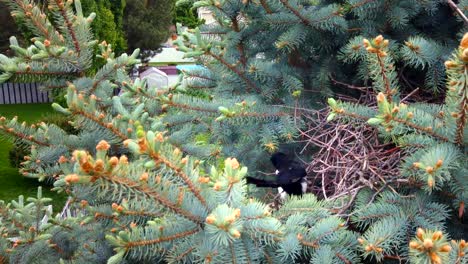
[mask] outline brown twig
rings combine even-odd
[[[462,99],[460,103],[458,109],[459,107],[458,117],[456,121],[456,134],[455,143],[461,145],[463,144],[464,132],[467,122],[468,116],[467,118],[468,112],[468,96],[466,96],[466,91],[468,88],[466,78],[460,93],[462,95]],[[466,69],[465,71],[465,77],[467,74]]]
[[[56,4],[60,11],[61,16],[63,17],[64,21],[73,43],[75,48],[75,50],[77,53],[79,55],[81,51],[80,45],[76,35],[75,31],[73,27],[73,23],[72,22],[68,16],[66,11],[62,0],[55,0]]]
[[[372,87],[366,87],[356,86],[342,82],[338,81],[331,76],[329,77],[333,84],[338,85],[340,85],[348,88],[357,90],[362,91],[367,91]]]
[[[447,0],[447,2],[452,9],[460,16],[466,25],[468,25],[468,19],[460,8],[458,8],[458,6],[451,0]]]
[[[387,73],[384,62],[383,62],[380,54],[376,54],[377,58],[380,68],[382,78],[384,83],[385,89],[385,94],[387,98],[387,100],[391,103],[392,101],[392,93],[390,85],[390,81],[387,76]]]

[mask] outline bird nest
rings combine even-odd
[[[366,187],[374,190],[376,195],[383,190],[399,184],[400,173],[398,166],[404,154],[400,148],[391,143],[383,143],[379,138],[377,129],[361,121],[343,123],[339,121],[327,122],[328,108],[317,111],[304,111],[300,113],[301,119],[306,121],[307,129],[299,129],[304,146],[301,153],[313,151],[313,158],[307,165],[309,191],[326,200],[333,200],[339,198],[349,198],[347,204],[343,204],[340,211],[343,211],[351,205],[359,190]]]

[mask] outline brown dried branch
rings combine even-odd
[[[466,80],[460,93],[462,95],[462,99],[460,103],[458,108],[459,108],[458,116],[456,122],[457,129],[456,130],[456,134],[455,143],[461,145],[463,144],[464,132],[465,128],[467,124],[468,116],[468,96],[466,96],[466,90],[468,89]]]
[[[447,2],[452,9],[460,16],[466,25],[468,25],[468,19],[461,9],[459,8],[458,7],[452,0],[447,0]]]
[[[193,182],[188,175],[184,172],[183,168],[179,167],[163,156],[155,152],[151,152],[153,153],[150,153],[151,158],[157,163],[159,164],[160,163],[164,164],[167,168],[171,169],[175,174],[183,180],[190,190],[194,195],[207,210],[208,208],[207,203],[205,199],[202,195],[200,189],[195,186]]]
[[[356,86],[342,82],[339,81],[335,79],[331,76],[329,77],[333,84],[338,85],[340,85],[350,89],[358,90],[362,92],[366,92],[370,90],[373,87],[364,87]]]
[[[199,232],[200,230],[199,228],[196,228],[189,230],[174,234],[175,235],[165,236],[161,236],[160,238],[149,240],[145,240],[128,242],[125,246],[127,250],[133,247],[145,246],[148,245],[161,243],[175,240],[192,235],[193,235]]]
[[[73,27],[73,24],[71,20],[68,16],[65,6],[62,0],[56,0],[55,2],[57,6],[59,9],[61,15],[64,20],[66,26],[71,38],[75,48],[75,50],[78,54],[79,55],[81,51],[80,44],[77,38],[76,33]]]

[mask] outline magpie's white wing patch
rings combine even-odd
[[[304,193],[306,193],[307,189],[307,181],[302,181],[301,184],[303,194]]]
[[[283,189],[284,188],[278,187],[278,190],[280,197],[281,200],[285,200],[286,199],[288,195]]]

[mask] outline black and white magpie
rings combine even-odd
[[[272,181],[263,180],[251,177],[246,177],[247,183],[254,184],[258,187],[277,187],[280,194],[281,198],[285,198],[287,194],[290,195],[301,195],[305,193],[307,188],[306,173],[305,167],[296,161],[290,158],[285,154],[281,152],[278,152],[273,154],[270,160],[276,169],[275,176],[276,174],[276,179]]]

